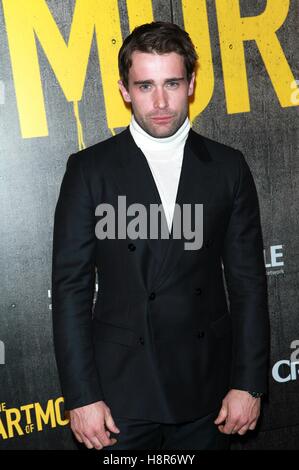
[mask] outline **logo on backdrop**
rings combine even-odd
[[[290,354],[290,359],[282,359],[275,363],[272,369],[272,374],[273,378],[276,382],[283,383],[297,380],[299,375],[299,340],[293,340],[290,345],[290,349],[294,351]]]
[[[85,148],[84,129],[80,120],[79,105],[83,95],[94,36],[97,44],[97,51],[100,68],[107,124],[113,135],[116,128],[125,127],[129,121],[129,111],[123,104],[120,94],[114,92],[118,78],[117,54],[122,42],[120,12],[118,8],[103,8],[102,3],[97,0],[76,0],[68,36],[70,40],[66,42],[46,0],[15,2],[8,0],[2,0],[6,37],[1,37],[2,42],[7,41],[13,75],[13,82],[22,138],[32,138],[48,136],[49,132],[45,98],[43,91],[43,77],[38,50],[38,42],[67,101],[73,104],[74,118],[77,124],[79,149]],[[218,25],[220,60],[224,81],[227,114],[246,113],[251,111],[251,95],[255,92],[254,88],[250,89],[246,68],[247,54],[245,47],[246,40],[255,41],[269,78],[267,82],[275,91],[279,105],[283,108],[299,106],[299,91],[290,60],[292,54],[283,47],[276,31],[284,24],[291,11],[290,2],[283,0],[267,0],[265,10],[256,16],[241,16],[238,2],[222,0],[215,2],[215,9]],[[213,67],[212,52],[213,47],[209,31],[209,18],[205,2],[180,2],[186,31],[190,31],[191,38],[202,61],[202,72],[197,76],[198,90],[190,107],[190,120],[201,114],[210,102],[215,92],[215,76]],[[126,20],[132,29],[139,24],[152,22],[155,16],[150,2],[132,0],[127,5]],[[30,80],[27,79],[26,70],[30,70]],[[236,76],[239,82],[236,87]]]
[[[61,405],[64,401],[63,396],[56,399],[50,399],[44,408],[39,402],[35,403],[23,405],[17,408],[15,407],[9,408],[7,403],[0,403],[0,436],[3,440],[10,439],[15,437],[28,435],[38,431],[38,432],[43,431],[46,427],[55,428],[58,426],[66,426],[70,421],[61,416]]]
[[[281,244],[279,245],[273,245],[268,248],[269,249],[264,249],[264,255],[266,271],[267,275],[275,275],[284,274],[284,268],[283,270],[284,265],[283,254],[283,245]]]
[[[4,365],[5,363],[5,346],[4,342],[0,340],[0,365]]]
[[[299,91],[298,87],[299,83],[299,80],[294,80],[291,84],[291,89],[294,90],[291,94],[291,101],[294,105],[298,106],[299,104]]]

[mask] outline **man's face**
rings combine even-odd
[[[146,53],[134,51],[132,55],[132,65],[129,71],[129,76],[128,91],[124,86],[120,79],[118,83],[124,100],[131,103],[132,111],[137,122],[151,136],[159,138],[168,137],[174,134],[179,128],[185,120],[188,114],[188,97],[193,94],[195,73],[188,84],[183,57],[175,52],[159,55],[156,53]]]

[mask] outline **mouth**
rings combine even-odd
[[[163,117],[153,117],[152,120],[157,123],[161,123],[161,124],[169,122],[172,118],[172,116],[165,116]]]

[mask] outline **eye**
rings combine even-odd
[[[179,82],[173,81],[169,82],[167,84],[168,87],[174,89],[172,88],[177,88],[179,86]]]
[[[151,84],[141,84],[139,87],[139,89],[143,91],[147,91],[150,90]]]

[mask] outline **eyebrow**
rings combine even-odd
[[[145,84],[153,84],[155,80],[149,79],[146,80],[138,80],[133,82],[134,85]],[[173,77],[165,80],[164,83],[175,81],[182,81],[186,78],[184,77]]]

